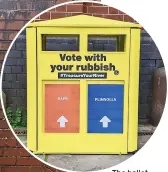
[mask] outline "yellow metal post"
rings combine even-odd
[[[37,57],[37,44],[36,39],[37,37],[36,32],[36,28],[28,28],[26,29],[27,45],[27,87],[27,136],[28,140],[27,145],[29,149],[33,151],[37,151],[37,145],[38,141],[37,134],[37,119],[38,115],[37,102],[37,65],[36,61]]]
[[[138,104],[139,86],[139,74],[140,56],[140,29],[131,29],[131,38],[130,57],[130,76],[129,81],[130,79],[129,88],[129,113],[128,132],[128,152],[132,152],[137,150],[138,140]]]

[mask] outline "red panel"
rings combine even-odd
[[[78,84],[46,84],[45,87],[45,132],[48,133],[79,133],[79,117],[80,109],[79,111],[80,101],[80,85]]]

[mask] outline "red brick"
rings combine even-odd
[[[17,34],[19,32],[15,31],[10,31],[12,32],[8,32],[8,40],[13,40]]]
[[[24,147],[17,141],[17,147],[22,148]]]
[[[134,22],[134,23],[139,24],[135,19]],[[141,26],[141,28],[142,28],[142,27]]]
[[[0,157],[0,166],[5,165],[15,165],[16,163],[16,158],[2,157]]]
[[[30,156],[30,155],[25,149],[21,148],[13,149],[15,148],[5,148],[4,151],[4,156]]]
[[[88,7],[88,13],[99,14],[108,14],[108,7]]]
[[[56,12],[54,13],[55,12],[51,13],[51,19],[61,18],[66,16],[66,13],[58,13]]]
[[[45,168],[44,167],[44,172],[57,172],[57,170],[53,168],[49,167]],[[59,169],[58,172],[61,172]]]
[[[13,40],[17,33],[17,31],[0,31],[0,40]]]
[[[13,20],[27,20],[27,18],[24,12],[20,13],[22,12],[17,13],[19,12],[15,12],[15,16],[14,16]]]
[[[6,142],[6,146],[12,147],[16,147],[17,145],[17,140],[15,139],[7,139]]]
[[[0,147],[5,147],[6,145],[6,139],[0,139]]]
[[[32,165],[33,166],[40,166],[44,164],[40,161],[34,158],[19,158],[18,156],[17,161],[17,165],[21,165],[28,166]]]
[[[105,18],[116,20],[123,21],[123,15],[104,15],[104,19]]]
[[[83,13],[87,13],[88,11],[88,6],[83,6]]]
[[[44,172],[44,168],[40,167],[31,167],[30,170],[30,172]]]
[[[63,171],[56,169],[55,172],[65,172]]]
[[[83,5],[84,3],[85,2],[80,2],[76,3],[75,1],[74,5],[77,5],[75,4],[79,5]]]
[[[12,130],[0,130],[0,138],[14,138],[14,136],[12,132],[10,131]]]
[[[102,6],[106,6],[106,5],[99,3],[92,3],[92,6],[96,6],[94,7],[100,6],[98,7]]]
[[[104,18],[102,17],[105,15],[102,14],[93,14],[93,16],[98,17]]]
[[[52,8],[52,9],[47,12],[55,12],[56,10],[56,8]]]
[[[40,19],[47,20],[51,19],[50,18],[50,12],[45,12],[44,14],[40,15]]]
[[[0,60],[4,60],[5,54],[5,52],[0,52]],[[4,115],[1,113],[0,117],[1,116],[2,119]]]
[[[127,15],[124,15],[124,21],[129,22],[134,22],[135,20],[131,17]]]
[[[125,13],[119,10],[118,9],[119,14],[125,14]]]
[[[93,3],[89,2],[84,2],[83,5],[86,6],[93,6]]]
[[[65,172],[63,171],[57,169],[56,168],[54,172]]]
[[[69,16],[76,16],[84,13],[69,13]]]
[[[0,44],[0,50],[8,50],[9,46],[10,46],[11,42],[9,42],[1,41]]]
[[[63,5],[58,7],[57,8],[56,6],[55,11],[60,12],[66,12],[67,6],[68,5]]]
[[[49,166],[46,166],[45,170],[46,170],[45,172],[51,172],[52,171],[53,172],[53,171],[56,172],[63,172],[60,170],[58,170]],[[50,171],[48,171],[47,170],[48,168]]]
[[[3,167],[3,171],[6,172],[29,172],[29,169],[31,168],[27,167]]]
[[[47,168],[46,169],[45,167],[44,172],[55,172],[57,170],[53,171],[55,170],[51,170]]]
[[[4,155],[3,154],[3,150],[1,148],[0,150],[0,156]]]
[[[117,9],[110,7],[109,8],[109,14],[118,14],[119,12]]]
[[[7,28],[5,29],[10,30],[20,30],[24,25],[24,21],[9,21],[7,24]]]
[[[34,17],[39,13],[35,11],[31,11],[29,15],[28,16],[28,20],[32,19]],[[37,16],[37,18],[38,18],[38,17]]]
[[[27,10],[24,11],[20,12],[22,11],[16,12],[15,12],[13,20],[20,20],[24,21],[25,20],[29,20],[33,17],[38,14],[37,12],[33,11],[25,11]]]
[[[44,172],[56,172],[54,171],[49,170],[51,169],[46,168],[45,167]]]
[[[35,19],[34,22],[45,21],[40,19],[39,19]]]
[[[16,147],[16,142],[18,142],[14,139],[0,139],[0,146],[7,147]]]
[[[71,4],[69,5],[67,5],[67,12],[83,12],[83,5],[76,5],[72,4],[74,5]]]
[[[4,120],[0,120],[0,128],[3,129],[7,129],[8,127],[8,125],[6,121]]]
[[[4,20],[0,20],[0,30],[6,29],[5,28],[5,24],[6,24]]]

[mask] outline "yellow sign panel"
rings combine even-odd
[[[79,16],[34,23],[27,28],[27,72],[28,120],[28,148],[37,153],[54,153],[109,154],[124,154],[137,150],[138,109],[139,52],[140,38],[140,30],[139,25],[105,19],[101,19],[101,24],[99,24],[99,18],[90,16],[79,15]],[[79,21],[79,25],[74,23],[74,21]]]

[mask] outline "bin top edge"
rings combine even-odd
[[[40,21],[31,23],[26,27],[85,27],[95,27],[100,28],[98,27],[105,28],[107,27],[112,28],[141,28],[141,25],[139,24],[128,22],[121,21],[109,19],[98,17],[86,15],[78,15],[74,16],[70,16],[62,18],[57,19],[53,19],[44,21]]]

